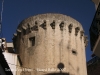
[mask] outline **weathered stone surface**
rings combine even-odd
[[[33,69],[30,74],[33,75],[48,75],[56,73],[57,75],[61,75],[58,73],[62,73],[66,75],[72,74],[70,75],[87,75],[86,68],[85,50],[84,35],[80,33],[82,32],[80,31],[84,31],[81,24],[79,22],[72,18],[68,16],[60,14],[53,14],[49,13],[51,14],[42,14],[31,17],[22,21],[18,27],[18,29],[20,29],[22,31],[23,28],[22,27],[28,28],[28,24],[32,27],[36,25],[35,22],[37,22],[37,26],[38,30],[33,30],[30,32],[28,34],[26,30],[26,35],[23,35],[23,31],[22,33],[21,31],[21,35],[17,35],[16,46],[17,44],[16,49],[18,51],[16,51],[19,55],[21,59],[23,65],[21,66],[24,67]],[[60,71],[62,69],[58,69],[59,62],[60,63],[62,63],[61,68],[63,64],[63,69],[64,70]],[[40,25],[44,23],[45,20],[46,22],[45,28],[42,28]],[[75,28],[77,28],[77,27],[81,28],[77,31],[77,37],[75,34]],[[70,33],[69,26],[71,23],[73,26]],[[35,37],[35,40],[28,40],[33,37]],[[51,22],[52,24],[54,20],[55,21],[54,25],[51,26]],[[62,26],[61,24],[62,30],[59,25],[63,22]],[[50,69],[54,69],[54,71],[50,71]],[[46,70],[44,71],[39,71],[41,70]],[[34,43],[36,44],[33,44]]]

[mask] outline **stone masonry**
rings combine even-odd
[[[17,29],[17,33],[14,34],[13,40],[14,46],[16,50],[16,53],[18,53],[22,64],[21,67],[22,68],[26,68],[32,70],[30,71],[25,71],[25,70],[20,73],[20,75],[87,75],[86,66],[85,49],[85,48],[87,44],[87,36],[84,35],[84,31],[81,24],[79,22],[72,18],[68,16],[60,14],[49,13],[47,14],[42,14],[30,17],[22,21],[19,25]]]

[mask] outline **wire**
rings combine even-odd
[[[4,0],[2,1],[2,5],[1,16],[1,22],[2,24],[2,20],[3,8]]]
[[[2,29],[2,21],[3,9],[4,0],[2,0],[2,8],[1,13],[1,17],[0,21],[1,19],[0,24],[0,32],[1,38],[3,36]]]

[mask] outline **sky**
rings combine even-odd
[[[5,37],[7,42],[12,42],[13,33],[16,33],[16,30],[19,23],[23,20],[31,16],[37,15],[37,14],[54,13],[58,13],[62,14],[67,15],[75,19],[81,23],[85,31],[85,35],[88,35],[88,41],[89,39],[88,45],[86,49],[86,59],[88,62],[91,58],[91,54],[92,54],[90,46],[89,29],[91,24],[96,11],[94,3],[90,0],[4,0],[4,4],[2,20],[2,29],[3,37]],[[2,1],[3,0],[0,0],[0,10],[1,12]]]

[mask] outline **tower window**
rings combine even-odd
[[[35,37],[31,37],[30,39],[29,37],[29,47],[36,45],[35,44]]]
[[[72,50],[72,53],[75,55],[78,53],[74,50]]]

